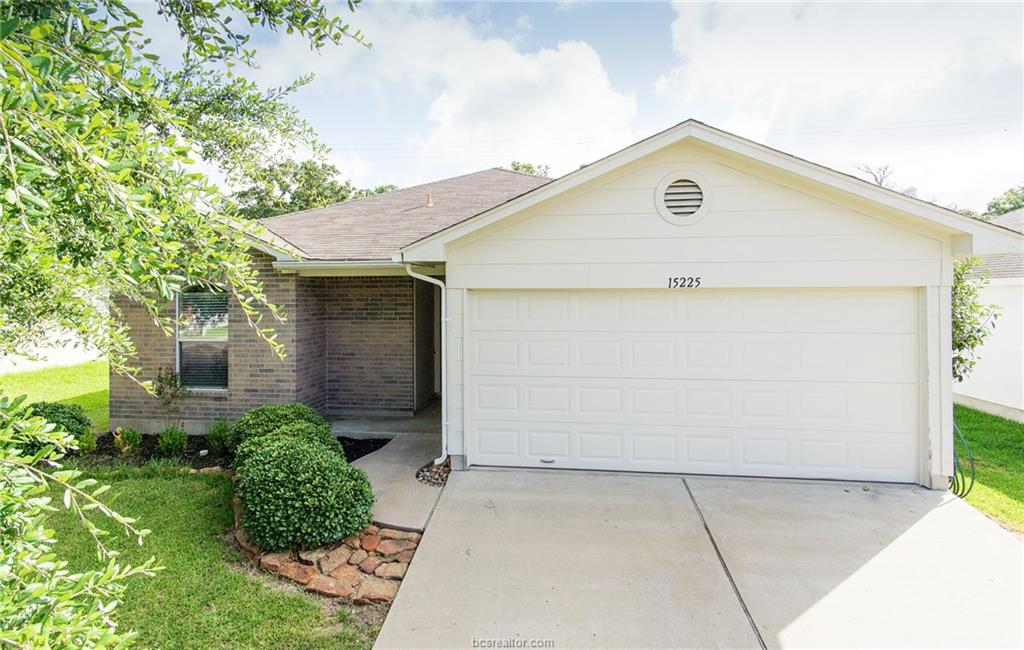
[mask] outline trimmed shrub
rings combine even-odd
[[[262,549],[274,551],[291,548],[308,549],[341,539],[360,530],[370,523],[373,497],[366,473],[348,464],[343,457],[318,444],[300,438],[273,435],[239,445],[239,453],[245,445],[252,446],[237,471],[239,493],[243,506],[243,522],[250,539]]]
[[[162,455],[167,457],[178,458],[184,455],[187,448],[188,440],[188,434],[181,426],[173,425],[158,433],[157,438],[157,443]]]
[[[263,440],[279,437],[289,437],[305,441],[320,446],[329,451],[345,458],[344,452],[340,443],[332,433],[328,425],[318,425],[307,422],[297,422],[281,427],[268,435],[249,438],[238,446],[235,451],[235,466],[240,467],[255,450],[259,449]]]
[[[214,456],[227,457],[234,453],[237,444],[236,435],[233,426],[230,422],[224,420],[220,420],[213,423],[206,434],[208,447],[210,451]]]
[[[80,435],[91,431],[93,423],[86,413],[83,407],[77,404],[67,404],[51,402],[38,402],[31,405],[34,414],[52,423],[60,430],[70,434],[76,438]]]
[[[238,445],[250,438],[265,436],[284,426],[300,422],[306,422],[317,425],[328,426],[327,422],[313,409],[307,405],[300,403],[293,403],[281,405],[264,405],[248,411],[233,425]]]
[[[131,428],[123,428],[119,427],[113,431],[114,443],[123,455],[130,456],[137,453],[141,445],[142,439],[142,435],[137,429]]]

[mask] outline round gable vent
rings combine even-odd
[[[702,186],[702,179],[695,173],[682,171],[678,171],[662,179],[657,189],[655,196],[655,206],[659,214],[669,222],[678,225],[687,225],[702,219],[707,209],[708,198]]]
[[[688,217],[696,213],[703,203],[703,192],[697,183],[688,179],[680,179],[669,184],[664,193],[663,199],[666,207],[670,213],[677,217]]]

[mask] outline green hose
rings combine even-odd
[[[950,491],[958,497],[963,498],[967,496],[973,488],[975,481],[975,474],[974,459],[966,439],[954,420],[954,431],[956,435],[954,442],[954,463],[953,474],[950,478]],[[956,439],[960,442],[966,453],[962,457],[957,450]]]

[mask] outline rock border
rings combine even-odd
[[[297,551],[264,552],[251,542],[242,524],[242,505],[237,495],[232,498],[234,514],[234,536],[240,548],[261,570],[295,582],[309,592],[333,599],[345,599],[357,604],[390,603],[395,597],[421,539],[422,534],[371,525],[337,543],[312,550]]]

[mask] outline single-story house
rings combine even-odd
[[[263,403],[303,401],[329,416],[356,411],[413,413],[441,394],[442,447],[456,469],[477,465],[908,482],[944,489],[953,468],[950,285],[956,256],[1022,251],[1022,237],[1007,229],[887,190],[689,119],[555,180],[492,169],[262,222],[281,247],[254,242],[254,254],[269,297],[290,316],[277,330],[289,356],[280,361],[247,328],[239,313],[217,294],[181,294],[177,306],[186,323],[169,339],[130,305],[122,305],[136,338],[143,377],[174,367],[192,391],[181,412],[192,430]],[[164,421],[159,404],[129,380],[111,377],[111,424],[155,428]]]
[[[986,341],[976,352],[978,356],[977,363],[968,378],[954,386],[954,401],[1024,423],[1024,253],[1000,253],[981,256],[983,264],[978,270],[990,281],[980,292],[981,301],[999,306],[999,314],[993,330]],[[1024,208],[992,218],[991,222],[1024,235]]]

